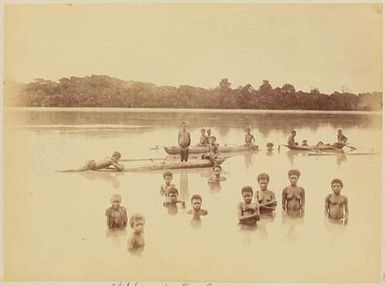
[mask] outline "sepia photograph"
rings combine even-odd
[[[62,282],[93,281],[122,286],[130,285],[129,281],[165,283],[385,283],[382,266],[382,199],[383,19],[383,2],[361,3],[195,3],[126,2],[114,3],[90,1],[46,2],[8,1],[3,6],[3,135],[3,283],[33,281]]]

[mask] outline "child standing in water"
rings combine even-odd
[[[107,218],[107,225],[109,229],[123,229],[126,227],[127,223],[127,213],[125,208],[121,206],[120,207],[121,200],[121,196],[118,194],[113,194],[111,198],[111,202],[112,206],[107,209],[105,213],[105,214]]]
[[[330,221],[334,222],[347,224],[348,220],[348,201],[347,197],[340,194],[343,187],[343,182],[339,179],[332,179],[331,186],[333,193],[326,196],[325,201],[325,214]]]
[[[208,180],[208,184],[219,184],[221,182],[226,180],[226,178],[222,176],[221,175],[222,169],[220,165],[214,165],[213,169],[213,173]]]
[[[251,134],[251,130],[248,126],[245,130],[246,131],[245,138],[244,137],[245,142],[244,146],[247,147],[249,147],[255,144],[255,139],[253,135]]]
[[[185,202],[180,200],[179,200],[178,196],[179,194],[178,189],[174,187],[170,187],[169,189],[168,187],[167,197],[166,201],[163,204],[163,206],[167,208],[169,213],[172,214],[176,214],[178,211],[178,204],[181,208],[185,208]]]
[[[187,213],[190,214],[192,214],[194,219],[200,219],[200,216],[204,216],[208,214],[209,213],[205,210],[201,208],[202,202],[202,198],[200,195],[196,194],[191,197],[191,204],[193,209],[188,211]]]
[[[255,226],[260,218],[258,202],[252,202],[253,196],[253,191],[251,187],[249,186],[244,186],[241,191],[244,202],[240,202],[238,205],[238,216],[239,224],[244,225]]]
[[[133,230],[133,233],[131,237],[127,242],[129,251],[130,250],[139,250],[143,249],[145,245],[144,238],[144,229],[145,219],[143,215],[139,214],[136,214],[130,217],[130,225]]]
[[[188,157],[189,153],[188,147],[189,147],[191,143],[190,132],[187,131],[187,124],[186,122],[182,122],[181,127],[181,129],[178,134],[178,143],[180,147],[180,152],[181,162],[185,161],[186,162],[188,161]]]
[[[288,176],[290,181],[290,185],[284,188],[282,192],[282,205],[283,211],[290,216],[297,217],[304,215],[305,199],[305,190],[301,187],[296,185],[300,176],[300,170],[293,169],[288,171]]]
[[[160,190],[160,194],[163,196],[167,196],[168,189],[171,187],[176,187],[174,186],[176,185],[172,184],[173,176],[172,172],[168,171],[166,171],[163,175],[164,183],[161,185]]]
[[[257,176],[257,180],[260,187],[260,190],[256,192],[255,198],[259,204],[259,210],[261,215],[272,215],[276,209],[277,203],[274,192],[271,191],[267,189],[269,182],[270,178],[268,174],[264,173],[262,173]]]

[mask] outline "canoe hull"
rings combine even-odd
[[[296,146],[282,145],[284,146],[291,150],[296,151],[331,151],[338,152],[342,151],[343,146],[340,148],[339,148],[332,146]]]
[[[258,145],[254,145],[249,147],[243,146],[232,147],[228,146],[219,147],[219,152],[222,153],[227,153],[248,152],[254,152],[259,150]],[[208,152],[208,147],[202,147],[196,146],[194,147],[189,147],[189,154],[204,154]],[[168,155],[179,155],[180,153],[180,147],[176,146],[165,146],[164,149]]]

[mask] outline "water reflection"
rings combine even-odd
[[[118,178],[124,175],[123,173],[115,172],[97,172],[87,171],[85,172],[79,172],[80,175],[89,180],[99,180],[107,182],[112,184],[113,189],[117,189],[121,187],[121,184]]]
[[[180,186],[179,190],[180,192],[180,197],[182,201],[188,201],[189,197],[189,186],[188,175],[188,171],[184,170],[180,173]]]
[[[125,243],[127,233],[126,229],[118,229],[110,230],[112,229],[107,229],[106,232],[106,237],[111,239],[112,243],[113,246],[117,248],[121,247],[121,245]]]
[[[286,234],[287,239],[293,241],[295,241],[299,239],[300,235],[298,231],[297,232],[297,228],[299,225],[303,225],[304,221],[304,212],[298,215],[293,215],[291,216],[284,212],[283,211],[281,218],[282,223],[288,226],[288,230]]]

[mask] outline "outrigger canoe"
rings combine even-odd
[[[191,159],[186,162],[182,162],[175,160],[171,160],[153,161],[142,164],[141,165],[126,167],[121,172],[136,171],[152,171],[159,170],[178,169],[182,169],[205,168],[209,168],[215,165],[219,165],[223,163],[228,157],[216,158],[215,162],[205,159]],[[120,172],[112,169],[102,169],[96,171]]]
[[[246,146],[220,146],[219,148],[219,152],[222,153],[228,153],[247,152],[251,152],[258,151],[259,149],[258,145],[253,145],[248,147]],[[208,147],[203,147],[195,146],[193,147],[189,147],[189,154],[204,154],[208,152]],[[176,155],[180,154],[180,147],[176,146],[165,146],[164,149],[168,155]]]
[[[299,146],[295,145],[293,146],[285,145],[284,143],[283,147],[284,146],[291,150],[298,151],[329,151],[342,152],[342,148],[345,146],[339,147],[332,146],[330,145],[312,146]]]

